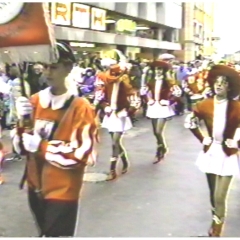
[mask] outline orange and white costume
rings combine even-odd
[[[105,115],[102,123],[102,127],[108,129],[109,132],[124,132],[132,128],[132,123],[130,117],[137,109],[138,105],[140,108],[140,99],[138,98],[136,90],[131,86],[129,77],[125,71],[118,65],[112,65],[106,73],[102,73],[98,75],[97,81],[101,80],[104,84],[104,90],[102,92],[102,97],[99,103],[105,111]],[[96,91],[96,96],[98,93]]]

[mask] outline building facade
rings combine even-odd
[[[156,53],[180,51],[181,47],[179,40],[179,31],[182,27],[182,4],[177,2],[167,2],[144,3],[134,2],[127,3],[105,2],[96,3],[84,2],[79,3],[57,2],[50,3],[50,10],[52,23],[55,24],[55,33],[57,39],[71,42],[75,47],[77,46],[83,49],[92,48],[103,53],[109,49],[117,48],[123,52],[131,58],[134,58],[139,55],[143,55],[146,57],[157,57]]]
[[[183,28],[180,35],[182,46],[182,50],[178,54],[180,58],[184,61],[190,61],[195,59],[198,57],[204,56],[209,57],[215,53],[214,40],[214,16],[215,10],[214,12],[215,2],[188,2],[183,4]]]

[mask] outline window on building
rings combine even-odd
[[[198,27],[197,22],[194,21],[194,36],[196,36],[197,38],[198,32]]]
[[[199,33],[199,38],[203,39],[203,27],[200,23],[199,25],[199,30],[198,35]]]
[[[173,42],[179,42],[180,38],[180,30],[178,29],[174,29],[173,34]]]
[[[163,32],[163,36],[162,39],[163,41],[167,41],[172,42],[173,40],[173,36],[174,38],[173,33],[174,29],[167,28],[167,30],[166,28]]]

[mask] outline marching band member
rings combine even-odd
[[[173,109],[173,105],[177,103],[177,98],[180,98],[182,92],[180,88],[177,84],[177,82],[170,73],[171,67],[167,62],[157,60],[159,61],[152,62],[152,66],[154,70],[154,81],[152,81],[147,84],[147,88],[141,90],[146,92],[147,103],[148,105],[147,109],[146,116],[152,120],[153,133],[156,138],[157,142],[157,150],[155,159],[154,164],[160,162],[164,157],[167,152],[167,148],[163,133],[167,120],[171,119],[175,114]]]
[[[25,174],[28,185],[28,194],[29,204],[39,228],[40,236],[51,237],[70,237],[74,235],[77,220],[79,196],[82,186],[85,166],[95,160],[95,155],[93,157],[95,140],[97,135],[97,129],[95,119],[95,114],[92,107],[87,100],[77,97],[70,91],[67,88],[65,79],[72,69],[75,58],[70,48],[65,43],[57,43],[58,50],[60,57],[58,62],[45,66],[45,73],[50,87],[33,95],[30,100],[24,97],[19,97],[16,104],[18,116],[21,120],[25,115],[31,114],[32,118],[33,128],[32,134],[23,133],[21,138],[24,148],[27,153],[26,171]],[[13,135],[13,143],[17,151],[22,152],[19,146],[20,140],[19,131],[14,131]]]
[[[140,107],[140,100],[136,97],[136,93],[131,85],[129,84],[130,82],[128,74],[126,74],[127,70],[125,66],[121,64],[110,65],[110,69],[106,73],[102,73],[97,76],[97,82],[102,81],[104,84],[104,91],[101,91],[95,99],[101,106],[104,110],[105,114],[104,119],[103,117],[102,127],[108,129],[111,136],[112,142],[112,155],[110,159],[110,172],[108,176],[107,180],[111,180],[116,179],[117,175],[116,169],[119,157],[121,159],[123,164],[122,171],[122,175],[128,172],[129,166],[129,162],[126,151],[124,148],[122,143],[123,133],[131,129],[132,127],[132,123],[130,119],[131,115]]]
[[[240,174],[240,162],[238,152],[240,144],[239,128],[240,126],[240,102],[232,100],[240,94],[240,78],[238,74],[235,70],[223,65],[216,65],[209,71],[207,80],[214,94],[214,98],[208,98],[196,104],[192,113],[187,116],[185,123],[185,127],[191,130],[194,135],[203,145],[203,150],[200,154],[196,163],[199,169],[206,174],[208,184],[210,192],[210,201],[212,208],[212,224],[209,233],[209,237],[219,237],[221,236],[226,215],[226,201],[227,197],[233,177],[234,176]],[[207,130],[207,135],[203,134],[200,129],[199,124],[200,119],[205,123]]]

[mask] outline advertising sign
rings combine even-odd
[[[52,2],[51,5],[51,19],[52,23],[60,25],[70,26],[71,24],[71,2]]]
[[[91,29],[101,31],[106,31],[106,11],[102,9],[96,8],[92,8],[91,23]]]
[[[91,12],[90,6],[85,5],[77,3],[73,3],[72,10],[72,26],[82,28],[90,28],[90,24]]]
[[[131,32],[135,32],[136,30],[137,25],[136,22],[135,22],[131,20],[125,19],[121,19],[117,21],[116,26],[116,30],[120,32],[125,32],[123,31]]]

